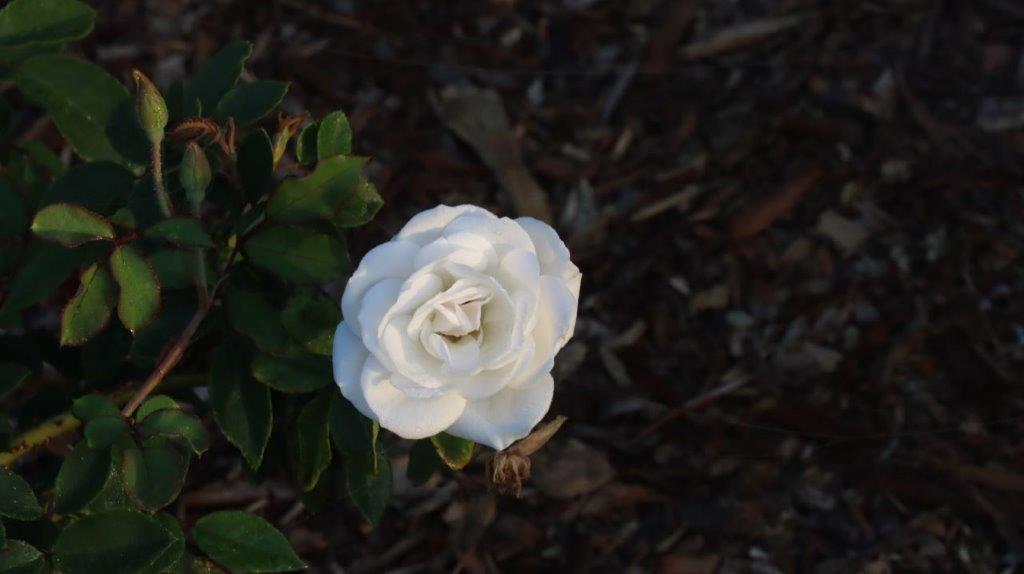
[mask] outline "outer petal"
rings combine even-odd
[[[532,334],[536,346],[532,364],[526,371],[526,381],[552,370],[555,354],[561,349],[573,334],[577,313],[577,300],[561,280],[552,276],[542,276],[540,280],[540,294],[537,312],[537,323]],[[517,382],[512,380],[511,385],[516,386]]]
[[[343,396],[347,399],[363,414],[369,417],[373,416],[364,398],[360,383],[361,373],[368,356],[368,352],[360,339],[356,337],[344,320],[337,327],[333,342],[333,368],[335,381],[341,390]]]
[[[508,218],[498,218],[488,213],[489,217],[479,214],[472,213],[461,215],[450,222],[442,233],[446,236],[461,234],[471,234],[476,235],[490,242],[499,256],[509,249],[518,248],[533,252],[535,248],[527,232],[516,222]]]
[[[544,374],[525,385],[516,388],[507,387],[485,400],[468,402],[460,418],[445,431],[455,436],[484,444],[498,450],[504,449],[516,440],[525,437],[547,412],[552,401],[554,381],[550,374]]]
[[[515,220],[527,233],[534,244],[540,265],[541,273],[545,275],[553,275],[562,278],[571,292],[578,300],[580,289],[581,275],[578,268],[571,261],[569,251],[557,233],[550,225],[530,217],[520,217]]]
[[[379,350],[379,334],[383,320],[387,312],[395,303],[401,291],[402,281],[392,277],[379,282],[369,289],[358,312],[358,323],[361,327],[358,333],[361,337],[364,344],[370,352],[375,353]]]
[[[390,383],[389,375],[375,358],[369,356],[362,371],[361,386],[366,402],[375,419],[385,428],[404,438],[417,439],[429,437],[445,430],[462,415],[467,402],[458,394],[452,393],[426,398],[414,398],[407,395]]]
[[[414,271],[413,263],[420,248],[416,243],[394,240],[371,249],[363,258],[358,267],[349,280],[341,300],[342,309],[345,320],[349,321],[354,332],[360,332],[361,328],[358,318],[359,310],[362,305],[364,295],[370,288],[383,279],[394,278],[405,279]]]
[[[394,239],[399,240],[408,240],[423,246],[437,238],[442,234],[442,230],[453,220],[462,215],[471,213],[493,218],[497,218],[485,209],[471,205],[461,205],[453,207],[445,205],[440,205],[436,207],[422,212],[413,217],[402,229]]]

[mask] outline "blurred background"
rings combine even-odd
[[[1024,231],[1024,5],[1014,0],[538,0],[414,1],[302,0],[113,0],[100,2],[96,33],[83,49],[127,83],[130,68],[139,66],[165,87],[234,38],[255,42],[247,74],[293,82],[285,108],[318,116],[340,107],[352,119],[356,152],[373,156],[370,173],[387,202],[376,221],[348,237],[355,258],[391,235],[414,213],[440,203],[474,203],[505,214],[549,213],[585,275],[576,337],[558,359],[554,413],[569,416],[568,423],[534,460],[534,476],[519,500],[489,491],[482,463],[415,489],[402,480],[380,527],[370,531],[341,501],[304,513],[284,485],[250,485],[240,473],[196,472],[182,506],[250,505],[282,527],[305,558],[323,572],[565,572],[762,573],[1013,572],[1024,556],[1024,375]]]

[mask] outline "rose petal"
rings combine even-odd
[[[443,261],[451,261],[480,270],[493,266],[497,261],[497,255],[491,243],[475,234],[465,233],[456,233],[449,236],[441,236],[422,247],[414,262],[414,267],[418,269],[438,264]]]
[[[461,205],[453,207],[445,205],[440,205],[434,208],[424,211],[413,217],[402,229],[395,238],[401,240],[408,240],[423,246],[441,236],[442,230],[453,220],[465,214],[474,214],[493,219],[497,217],[485,209],[471,205]]]
[[[334,337],[332,354],[334,378],[344,397],[350,401],[361,413],[368,417],[373,416],[363,395],[360,383],[361,375],[364,365],[369,354],[362,342],[354,334],[344,320],[337,327]]]
[[[536,346],[532,365],[527,370],[527,380],[548,372],[553,368],[554,356],[564,345],[572,335],[577,315],[577,300],[561,280],[552,276],[542,276],[540,280],[540,295],[537,313],[537,323],[531,334]],[[509,383],[515,385],[516,381]]]
[[[517,388],[507,387],[489,398],[484,400],[468,402],[460,417],[446,430],[449,434],[486,445],[497,450],[502,450],[516,440],[526,436],[548,411],[552,400],[554,382],[550,374],[545,374]]]
[[[581,275],[578,268],[571,261],[569,251],[565,244],[554,229],[550,225],[530,217],[520,217],[515,220],[528,234],[535,248],[540,265],[540,270],[543,275],[554,275],[562,278],[566,283],[570,291],[578,300],[580,291]]]
[[[449,393],[427,398],[412,398],[391,384],[389,374],[374,357],[369,357],[363,369],[361,379],[361,387],[368,406],[382,427],[406,439],[419,439],[429,437],[445,430],[460,417],[466,407],[466,401],[456,393]]]
[[[458,392],[469,401],[474,401],[488,398],[509,385],[511,381],[517,381],[526,382],[525,377],[526,369],[532,365],[534,353],[534,343],[532,339],[526,339],[521,347],[517,350],[517,354],[514,361],[500,368],[482,371],[471,377],[467,377],[460,383]]]
[[[536,251],[534,245],[528,234],[519,224],[508,218],[496,218],[493,214],[489,217],[475,213],[469,213],[460,216],[451,221],[444,229],[443,235],[447,237],[463,233],[475,235],[488,241],[500,257],[508,250],[517,248],[532,252]]]
[[[496,275],[499,281],[509,292],[524,291],[533,293],[537,291],[539,278],[541,274],[540,263],[535,253],[522,249],[514,249],[504,254],[497,269]]]
[[[366,254],[349,280],[341,300],[341,305],[344,318],[350,322],[353,332],[361,332],[358,316],[364,295],[374,285],[383,279],[394,278],[404,279],[414,272],[413,262],[420,248],[417,244],[407,241],[393,241],[376,246]]]
[[[371,353],[379,356],[379,331],[385,316],[396,301],[401,290],[402,283],[401,279],[392,278],[382,280],[371,287],[364,298],[358,316],[359,324],[363,326],[359,334],[364,344]],[[388,363],[386,357],[382,362]]]

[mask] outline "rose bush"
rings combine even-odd
[[[336,329],[333,350],[334,376],[344,396],[363,414],[399,436],[416,440],[444,432],[500,450],[527,434],[545,416],[553,395],[553,358],[572,335],[576,320],[581,276],[562,240],[550,226],[533,218],[499,218],[483,208],[467,205],[452,207],[442,205],[416,215],[392,240],[369,251],[349,280],[341,302],[344,319]]]

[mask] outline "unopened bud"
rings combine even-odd
[[[138,121],[150,140],[155,143],[163,140],[164,130],[168,122],[168,110],[164,99],[155,85],[140,70],[133,70],[132,74],[136,85],[136,113]]]
[[[180,182],[194,213],[198,213],[205,197],[206,191],[210,184],[212,176],[210,166],[205,153],[199,145],[194,142],[189,142],[185,148],[179,171]]]

